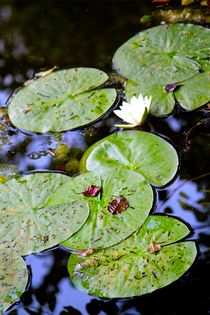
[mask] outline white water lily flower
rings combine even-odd
[[[114,112],[115,114],[126,122],[130,123],[126,125],[120,124],[115,125],[116,127],[125,128],[132,128],[143,123],[147,114],[148,114],[151,103],[151,96],[149,97],[146,96],[144,97],[140,94],[138,98],[134,96],[131,99],[130,103],[123,101],[122,106],[120,106],[120,110],[115,110]]]

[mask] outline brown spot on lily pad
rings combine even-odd
[[[85,190],[85,191],[82,192],[83,195],[91,197],[95,197],[96,196],[100,193],[101,189],[101,188],[94,185],[92,185],[88,186]]]
[[[85,257],[89,255],[90,255],[96,251],[97,250],[92,249],[88,249],[86,250],[82,250],[77,252],[77,255],[80,257]]]
[[[161,245],[157,243],[152,241],[150,244],[148,249],[146,250],[150,253],[154,253],[160,251],[161,247]]]
[[[45,243],[49,240],[49,236],[45,235],[42,237],[42,241]]]
[[[124,196],[120,196],[116,198],[111,201],[111,203],[109,203],[108,207],[108,211],[112,214],[117,214],[121,213],[121,212],[126,210],[129,206],[129,204],[127,200]]]

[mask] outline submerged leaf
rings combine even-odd
[[[113,104],[116,98],[116,90],[109,88],[99,88],[108,78],[105,72],[92,68],[72,68],[72,69],[56,71],[44,76],[39,77],[31,82],[26,86],[24,86],[14,94],[11,97],[8,101],[8,111],[9,117],[12,123],[19,128],[36,132],[45,132],[49,131],[56,132],[80,127],[97,119],[103,115]]]
[[[197,253],[195,243],[189,241],[174,243],[186,236],[189,232],[187,226],[178,220],[170,217],[154,215],[155,216],[149,216],[139,231],[135,233],[127,239],[112,247],[102,250],[84,258],[80,258],[74,254],[70,256],[68,263],[68,269],[72,281],[75,286],[91,295],[109,298],[121,298],[145,294],[166,286],[179,278],[187,271],[194,261]],[[154,239],[157,241],[155,253],[147,252],[152,241],[154,245]],[[157,244],[161,244],[161,250],[157,250]]]
[[[21,295],[25,289],[28,281],[28,271],[25,263],[21,256],[16,252],[12,249],[2,245],[0,245],[0,281],[0,312],[1,314],[10,306],[15,302],[18,301]]]

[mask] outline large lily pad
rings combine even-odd
[[[56,245],[69,237],[79,229],[87,219],[89,212],[89,208],[88,203],[83,200],[76,200],[66,197],[64,201],[61,196],[57,195],[56,191],[62,187],[67,187],[72,188],[75,182],[69,177],[60,174],[44,173],[38,173],[23,177],[12,179],[0,185],[0,243],[7,244],[16,249],[22,256],[34,252],[38,252]],[[88,179],[84,185],[89,184]],[[53,199],[54,194],[56,194],[56,199]],[[82,183],[80,188],[83,188]]]
[[[150,114],[154,115],[163,116],[170,114],[173,110],[175,103],[174,97],[172,93],[170,93],[166,92],[163,85],[147,85],[139,84],[130,80],[128,80],[126,84],[125,93],[126,98],[129,103],[130,101],[133,96],[137,96],[138,98],[139,94],[141,94],[145,97],[146,96],[152,96],[152,100],[150,110],[149,109]]]
[[[102,71],[92,68],[75,68],[71,69],[53,72],[43,77],[40,77],[29,84],[23,87],[8,100],[8,113],[11,121],[15,126],[19,128],[36,132],[41,132],[54,131],[52,132],[62,131],[79,127],[91,122],[97,119],[105,113],[113,104],[116,98],[116,90],[108,88],[97,88],[107,80],[108,76]]]
[[[196,247],[194,242],[184,242],[174,243],[187,235],[189,231],[187,227],[183,223],[178,220],[164,216],[155,216],[148,217],[140,230],[132,235],[131,237],[112,247],[93,254],[85,258],[80,258],[75,254],[71,255],[68,264],[68,268],[73,284],[78,288],[85,291],[89,294],[98,296],[111,298],[136,296],[151,292],[167,285],[176,280],[186,272],[192,264],[195,259],[197,252]],[[156,244],[156,250],[151,251],[151,244]]]
[[[153,200],[153,192],[150,186],[140,174],[123,169],[115,170],[114,174],[106,175],[104,173],[100,180],[101,191],[100,196],[91,198],[89,196],[90,214],[88,219],[84,226],[76,233],[66,241],[61,244],[74,249],[94,249],[103,248],[114,245],[129,236],[141,226],[145,220],[152,206]],[[128,206],[125,210],[117,214],[110,213],[108,208],[111,202],[121,196],[127,199]],[[67,192],[58,190],[58,194],[68,194]],[[80,191],[75,188],[75,192]]]
[[[210,66],[209,66],[205,68],[204,67],[204,72],[200,73],[186,81],[182,83],[182,85],[175,93],[176,98],[179,102],[182,107],[187,110],[193,110],[198,108],[206,103],[210,100]]]
[[[91,146],[84,154],[81,161],[81,170],[85,171],[86,170],[97,171],[99,172],[104,170],[114,172],[117,167],[123,167],[140,173],[148,181],[153,185],[160,186],[167,184],[174,176],[177,170],[178,164],[178,156],[173,146],[163,139],[153,134],[140,131],[124,131],[122,132],[114,133]]]
[[[163,85],[183,81],[195,75],[198,71],[200,67],[198,62],[199,58],[207,58],[209,55],[209,30],[201,26],[190,24],[172,24],[168,26],[162,25],[148,29],[139,33],[130,39],[119,48],[114,55],[113,62],[115,68],[122,75],[129,79],[141,84],[147,85]]]
[[[2,313],[12,304],[17,301],[25,289],[27,284],[28,278],[28,273],[27,268],[24,261],[20,255],[11,248],[7,248],[1,245],[0,246],[0,280],[1,278],[0,285],[0,313]]]

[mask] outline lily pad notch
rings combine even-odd
[[[165,116],[172,112],[176,99],[185,110],[193,110],[198,108],[208,102],[210,98],[209,86],[210,78],[210,69],[208,61],[210,50],[210,29],[201,26],[190,24],[181,24],[160,25],[141,32],[131,38],[120,47],[117,50],[113,58],[113,63],[114,69],[127,79],[125,94],[127,101],[130,101],[131,97],[135,95],[152,96],[152,105],[150,111],[151,114],[157,116]],[[170,89],[168,88],[175,85],[176,89]]]
[[[115,89],[102,86],[107,81],[108,77],[106,73],[98,69],[81,67],[55,71],[51,72],[47,75],[38,77],[26,84],[9,98],[7,103],[8,107],[8,114],[11,121],[18,128],[34,132],[42,133],[47,132],[58,132],[77,128],[93,122],[102,117],[112,106],[116,100],[117,94]]]

